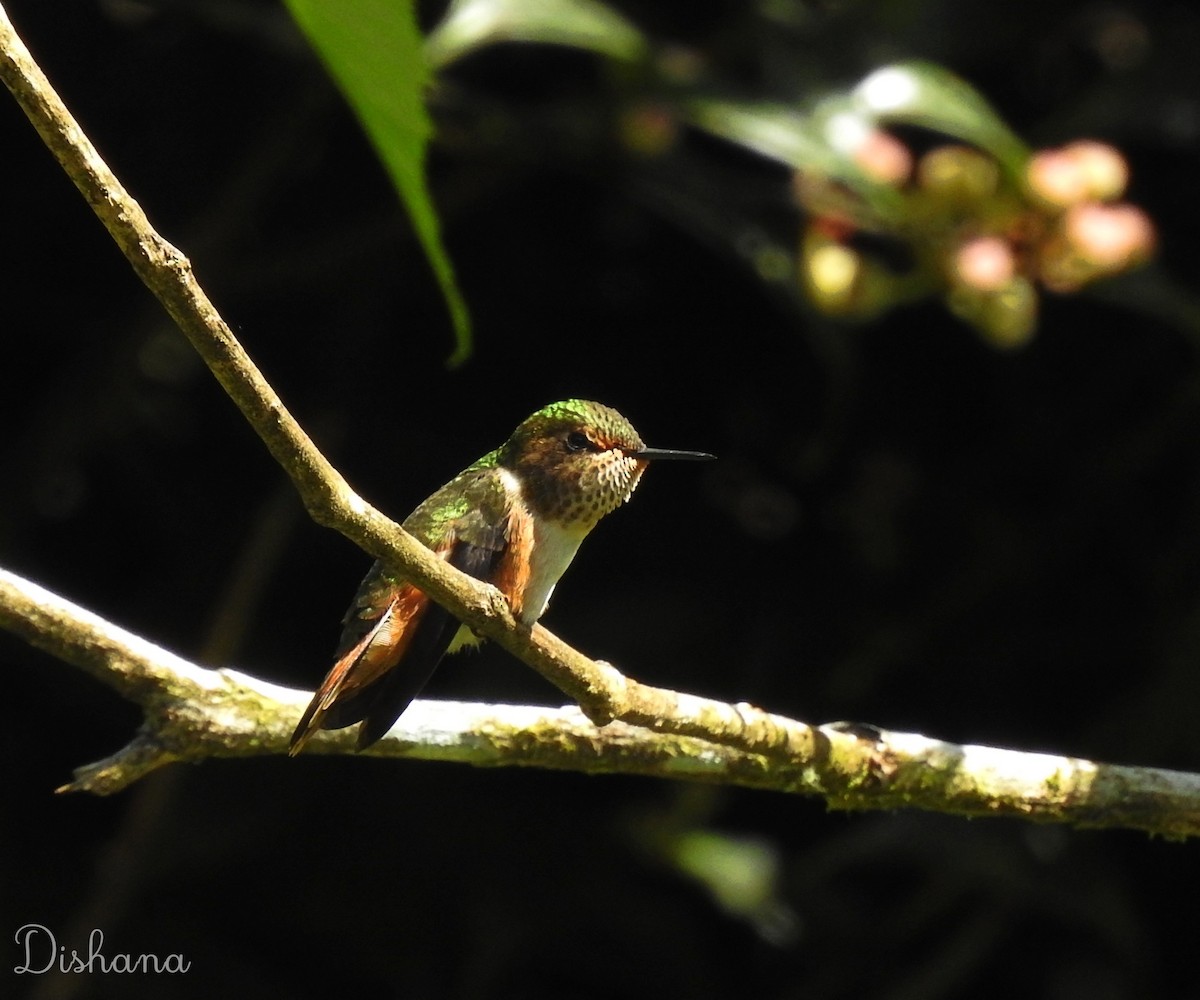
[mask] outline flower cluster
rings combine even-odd
[[[952,141],[917,154],[890,130],[873,125],[859,130],[847,152],[858,174],[854,183],[801,168],[795,175],[794,196],[807,215],[800,251],[800,278],[813,303],[825,313],[867,319],[896,304],[931,293],[940,294],[950,309],[995,343],[1008,347],[1028,341],[1036,326],[1039,289],[1069,294],[1092,281],[1120,273],[1149,259],[1155,240],[1152,223],[1140,209],[1120,201],[1128,181],[1128,167],[1117,149],[1090,139],[1025,155],[1019,169],[1006,168],[996,158],[971,145]],[[892,253],[878,253],[882,243],[891,245]]]

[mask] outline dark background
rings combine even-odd
[[[746,265],[747,246],[794,241],[797,221],[777,172],[692,137],[659,161],[624,153],[611,137],[612,116],[636,83],[577,53],[511,48],[479,54],[451,73],[434,99],[444,139],[432,155],[433,190],[477,332],[474,358],[453,372],[445,309],[381,169],[280,5],[213,0],[10,0],[4,6],[81,123],[161,231],[192,258],[201,282],[300,420],[363,495],[398,517],[547,401],[577,395],[619,407],[654,445],[711,449],[718,465],[651,469],[632,504],[601,525],[560,587],[545,623],[573,644],[647,682],[760,705],[810,721],[860,720],[949,739],[1200,771],[1193,724],[1200,699],[1200,382],[1196,266],[1200,14],[1185,3],[622,4],[656,39],[691,43],[728,94],[810,98],[897,57],[934,58],[973,82],[1028,141],[1048,146],[1086,135],[1117,143],[1133,165],[1132,197],[1159,225],[1160,259],[1148,282],[1045,301],[1039,336],[1021,352],[999,353],[931,302],[856,329],[818,318]],[[829,814],[820,801],[652,781],[341,758],[220,762],[165,771],[111,799],[52,795],[75,767],[115,751],[137,728],[138,711],[75,669],[0,634],[5,700],[0,922],[6,997],[380,996],[401,997],[639,996],[1193,998],[1198,848],[1125,832],[1090,832],[918,814]],[[129,268],[11,101],[0,99],[0,554],[3,564],[188,657],[311,688],[325,671],[343,610],[369,560],[344,540],[308,522],[270,458]],[[183,952],[192,970],[182,977],[13,976],[15,931],[43,923],[70,949],[101,927],[108,952]],[[730,913],[667,860],[680,831],[710,831],[779,865],[770,907],[749,916]],[[442,668],[430,695],[558,704],[558,693],[499,649]]]

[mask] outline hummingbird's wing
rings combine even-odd
[[[333,724],[326,722],[326,728],[336,728],[362,720],[356,742],[356,751],[366,749],[385,734],[426,684],[462,625],[445,608],[420,594],[424,604],[411,639],[396,667],[385,672],[381,678],[346,704],[344,712],[339,713]],[[457,540],[447,552],[447,562],[469,575],[487,580],[503,546],[491,548]]]
[[[427,682],[461,625],[451,614],[415,587],[394,577],[377,562],[363,581],[347,614],[335,661],[291,736],[289,754],[296,755],[317,730],[342,728],[362,721],[355,749],[362,750],[382,737]],[[405,522],[405,527],[455,567],[479,579],[491,580],[508,546],[512,502],[486,470],[468,470],[426,501]],[[469,509],[454,508],[455,517],[445,517],[447,499],[461,498],[466,490],[473,500]]]

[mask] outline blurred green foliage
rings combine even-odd
[[[328,67],[376,149],[406,207],[449,308],[456,342],[451,364],[462,363],[470,354],[471,331],[468,308],[456,284],[452,264],[442,242],[437,212],[431,200],[426,177],[426,150],[433,129],[423,103],[429,78],[423,40],[417,29],[414,0],[340,0],[333,4],[319,0],[285,0],[290,11]]]

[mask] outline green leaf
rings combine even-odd
[[[789,106],[769,103],[743,103],[721,100],[700,99],[690,103],[687,108],[692,124],[778,162],[800,169],[816,169],[828,174],[834,174],[843,168],[845,161],[822,137],[815,133],[808,118]]]
[[[452,265],[441,239],[439,221],[427,188],[424,154],[433,129],[423,102],[429,71],[415,17],[415,0],[285,0],[290,12],[324,62],[367,133],[401,197],[439,283],[450,312],[456,343],[450,364],[465,362],[472,349],[469,312],[456,284]]]
[[[911,61],[886,66],[870,74],[852,92],[852,99],[861,113],[883,123],[904,123],[936,130],[974,145],[995,157],[1005,170],[1014,175],[1021,171],[1029,155],[1027,147],[1007,126],[981,95],[963,80],[941,66],[923,61]]]
[[[867,226],[884,220],[896,224],[904,218],[905,209],[900,193],[865,175],[845,146],[836,141],[836,124],[841,119],[860,120],[858,112],[848,108],[844,97],[825,102],[815,113],[806,115],[789,106],[766,103],[743,103],[721,100],[695,100],[686,106],[687,118],[694,126],[802,172],[838,181],[850,194],[845,209],[857,216],[852,200],[857,199],[866,210],[859,221]]]
[[[620,14],[596,0],[455,0],[436,29],[431,32],[427,41],[426,54],[432,66],[441,67],[483,46],[498,42],[521,42],[562,45],[586,50],[617,59],[635,61],[645,56],[648,46],[643,34]]]

